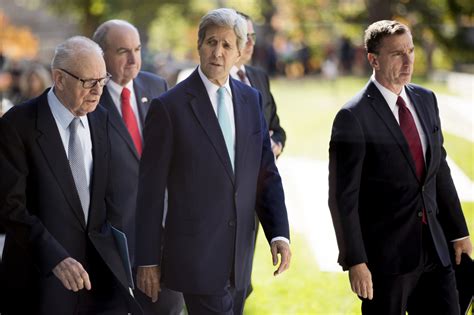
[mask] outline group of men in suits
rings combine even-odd
[[[64,314],[125,314],[129,313],[162,314],[180,314],[184,305],[183,292],[189,313],[241,313],[250,277],[256,226],[254,215],[256,206],[265,228],[276,264],[280,253],[282,261],[276,273],[281,273],[289,267],[289,231],[281,181],[276,168],[260,99],[256,91],[230,78],[229,70],[239,58],[247,37],[247,26],[244,19],[228,8],[211,12],[203,18],[199,35],[200,66],[188,82],[165,94],[167,83],[158,76],[141,71],[141,45],[138,30],[127,21],[113,20],[103,23],[93,35],[94,42],[84,37],[73,37],[57,47],[52,64],[54,85],[41,96],[11,110],[1,121],[0,151],[2,179],[0,222],[7,228],[7,241],[0,275],[2,282],[1,314],[49,314],[52,310]],[[232,127],[233,145],[228,145],[226,132],[218,123],[217,113],[211,114],[216,95],[208,94],[205,84],[217,87],[225,84]],[[111,233],[112,226],[123,230],[128,238],[131,264],[138,267],[137,283],[139,290],[131,290],[121,258]],[[179,116],[172,125],[161,122],[162,102],[169,103],[171,98]],[[164,194],[169,189],[169,217],[163,220]],[[283,148],[284,136],[273,124],[279,150]],[[277,122],[276,109],[268,111]],[[150,114],[144,132],[145,118],[150,108]],[[139,161],[142,169],[139,183]],[[20,303],[26,297],[31,303]],[[276,106],[273,101],[263,106]]]
[[[329,203],[339,247],[339,262],[344,270],[348,270],[352,289],[362,300],[362,314],[404,314],[408,310],[409,314],[460,314],[459,305],[453,266],[459,264],[463,254],[472,254],[472,246],[466,224],[446,159],[437,101],[434,92],[410,83],[414,64],[414,46],[411,32],[407,26],[396,21],[383,20],[370,24],[365,33],[365,44],[368,60],[373,69],[373,75],[363,90],[345,105],[338,113],[333,124],[330,146]],[[450,246],[455,254],[455,260],[451,262],[449,251]]]
[[[289,228],[283,190],[275,159],[282,151],[286,137],[278,118],[267,75],[245,64],[250,60],[255,42],[253,24],[248,17],[228,8],[209,11],[200,21],[198,36],[199,67],[185,80],[169,91],[161,77],[141,71],[140,38],[137,29],[126,21],[112,20],[100,25],[91,40],[78,35],[57,46],[52,63],[53,86],[38,97],[13,108],[0,119],[0,222],[8,232],[0,271],[0,313],[5,314],[162,314],[180,314],[185,302],[189,314],[241,314],[249,288],[258,216],[271,250],[276,275],[290,268]],[[409,28],[395,21],[380,21],[367,28],[365,40],[369,61],[375,73],[365,88],[340,111],[334,121],[330,145],[329,202],[340,251],[339,262],[349,273],[352,290],[362,299],[363,314],[392,314],[459,313],[453,268],[448,253],[452,245],[456,263],[473,248],[447,163],[435,94],[410,82],[413,69],[414,48]],[[112,233],[113,226],[124,231],[128,237],[130,257],[136,273],[137,290],[133,292]]]

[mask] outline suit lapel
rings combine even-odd
[[[76,190],[73,177],[70,168],[66,153],[55,121],[48,104],[47,99],[47,91],[40,98],[38,105],[37,127],[39,134],[37,142],[42,152],[45,157],[54,176],[67,201],[80,223],[85,229],[85,220],[84,215],[78,194]]]
[[[190,100],[190,105],[197,119],[207,135],[221,161],[223,164],[227,173],[232,181],[234,181],[234,174],[222,132],[208,95],[205,87],[196,69],[189,78],[189,82],[187,92],[195,97]]]
[[[376,112],[387,127],[399,146],[402,152],[406,159],[409,164],[414,176],[417,178],[415,164],[413,159],[407,142],[400,128],[400,127],[383,96],[373,82],[369,82],[366,89],[366,94],[369,99],[369,103]]]
[[[104,180],[104,172],[107,168],[107,163],[105,154],[107,146],[106,137],[104,133],[104,129],[106,126],[105,122],[101,123],[96,112],[94,112],[87,115],[88,117],[89,127],[91,135],[92,147],[93,167],[91,175],[91,181],[89,217],[89,221],[93,220],[95,214],[93,209],[100,209],[100,206],[95,204],[101,199],[96,199],[96,195],[98,194],[97,190],[100,185],[99,182]]]
[[[128,130],[125,125],[122,118],[115,105],[108,91],[107,87],[104,87],[103,94],[101,100],[101,104],[108,110],[109,114],[109,120],[113,128],[114,128],[127,144],[128,147],[131,151],[137,160],[139,160],[138,153]]]
[[[140,116],[139,118],[143,127],[145,120],[150,104],[151,100],[151,99],[150,95],[147,95],[145,87],[141,82],[139,74],[135,80],[134,79],[133,85],[136,98],[139,115]]]
[[[237,173],[243,165],[247,143],[248,137],[249,137],[248,132],[249,130],[248,123],[250,120],[248,107],[243,96],[243,94],[237,84],[235,84],[236,80],[231,79],[230,85],[232,90],[234,110],[235,124],[236,141],[235,154],[235,173]]]
[[[254,87],[256,86],[256,82],[255,81],[256,79],[253,74],[252,69],[246,66],[245,65],[246,74],[251,86]]]

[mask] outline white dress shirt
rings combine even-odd
[[[243,83],[249,85],[247,86],[252,86],[250,82],[246,73],[246,70],[244,65],[242,65],[240,69],[238,67],[234,65],[231,69],[230,71],[230,75],[235,79],[242,82]],[[241,81],[240,78],[237,73],[240,70],[245,74],[245,82]]]
[[[404,87],[399,95],[394,93],[383,86],[372,76],[371,79],[379,90],[387,103],[397,122],[399,123],[398,105],[396,103],[399,96],[401,96],[405,102],[408,109],[412,115],[419,135],[422,147],[423,152],[423,156],[426,163],[426,156],[427,142],[425,133],[422,127],[416,111],[411,101],[406,92]]]
[[[75,117],[60,101],[54,93],[54,85],[48,93],[47,96],[48,103],[59,131],[60,135],[67,158],[68,157],[69,137],[70,136],[69,125]],[[79,117],[81,122],[77,130],[84,154],[84,159],[86,174],[86,178],[88,187],[90,190],[90,186],[93,163],[91,134],[90,131],[87,116],[85,115]]]
[[[133,83],[133,79],[124,86],[118,84],[111,79],[107,84],[107,88],[115,106],[122,117],[121,100],[121,94],[124,87],[126,87],[130,92],[130,103],[134,114],[136,118],[140,135],[143,139],[142,130],[143,126],[139,115],[138,106],[136,96],[134,90]]]

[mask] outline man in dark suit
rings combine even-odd
[[[263,71],[255,67],[247,65],[251,61],[256,41],[256,35],[252,20],[249,16],[241,12],[237,13],[246,20],[247,28],[247,40],[244,48],[242,49],[241,56],[235,65],[231,69],[230,74],[233,78],[240,81],[245,84],[253,87],[261,93],[262,99],[264,119],[268,125],[272,151],[277,159],[280,155],[284,147],[286,139],[286,134],[280,123],[275,102],[270,90],[270,85],[268,75]],[[259,226],[258,216],[256,216],[256,226],[255,241],[256,243]],[[251,283],[246,291],[247,297],[252,293],[253,288]]]
[[[136,228],[135,213],[137,195],[139,164],[142,151],[142,128],[152,99],[157,97],[167,90],[167,84],[164,79],[151,73],[141,71],[141,43],[138,30],[131,24],[122,20],[109,20],[99,26],[93,36],[93,40],[97,42],[103,49],[107,71],[112,75],[111,79],[105,87],[100,102],[109,112],[111,148],[111,179],[112,183],[111,200],[123,213],[122,218],[124,231],[127,235],[132,265],[134,265],[135,239]],[[152,303],[140,290],[135,290],[135,295],[146,314],[179,314],[183,309],[184,301],[181,293],[162,287],[160,298],[156,303]]]
[[[256,41],[256,35],[252,20],[249,16],[241,12],[237,12],[246,20],[247,26],[247,42],[241,53],[241,57],[240,58],[230,72],[231,76],[235,79],[239,80],[243,83],[253,87],[260,91],[262,96],[263,112],[269,130],[273,154],[277,157],[281,154],[284,147],[285,146],[286,136],[285,130],[281,127],[275,102],[270,90],[270,85],[268,75],[263,71],[255,67],[250,66],[247,64],[251,61]]]
[[[290,261],[289,229],[281,179],[275,165],[267,128],[261,109],[261,97],[257,91],[231,78],[228,73],[239,57],[246,40],[246,22],[232,9],[217,9],[210,12],[201,19],[198,35],[198,46],[200,65],[188,78],[151,103],[144,131],[145,149],[141,160],[137,212],[138,225],[136,258],[138,267],[137,286],[155,301],[158,295],[160,275],[167,287],[183,292],[189,314],[241,314],[246,290],[249,283],[253,257],[255,225],[255,206],[271,248],[274,265],[281,254],[281,262],[274,274],[278,274],[288,269]],[[168,210],[164,234],[157,227],[163,219],[163,203],[166,186],[168,190]],[[164,237],[163,251],[158,250]]]
[[[454,246],[457,265],[463,253],[471,254],[472,248],[467,227],[446,159],[436,98],[433,92],[410,83],[414,61],[414,47],[411,33],[407,26],[395,21],[379,21],[369,26],[365,33],[365,43],[368,59],[374,74],[364,89],[341,109],[334,120],[330,145],[329,205],[331,210],[339,248],[339,262],[344,270],[348,270],[352,289],[362,300],[362,314],[404,314],[407,309],[410,314],[459,314],[459,308],[454,274],[449,255],[449,246]]]
[[[109,79],[100,47],[88,38],[76,36],[57,46],[52,63],[53,86],[37,98],[16,106],[3,116],[0,125],[0,172],[2,176],[0,187],[0,223],[6,227],[6,240],[2,264],[1,295],[4,304],[2,314],[125,314],[131,311],[140,313],[140,308],[131,295],[126,273],[112,234],[110,223],[120,226],[120,216],[106,198],[109,163],[107,113],[103,108],[96,108],[104,86]]]

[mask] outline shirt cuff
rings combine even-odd
[[[454,242],[462,240],[469,238],[469,236],[464,236],[466,237],[462,237],[457,239],[451,240],[451,242]]]
[[[281,236],[277,236],[279,237],[275,237],[271,239],[271,243],[275,242],[275,241],[279,240],[283,241],[289,245],[290,243],[289,239],[286,238]]]

